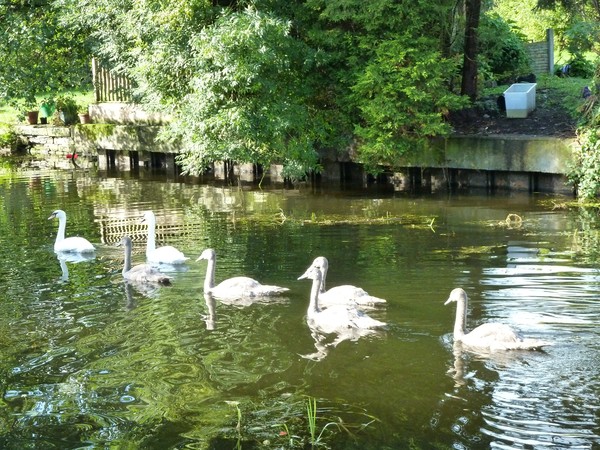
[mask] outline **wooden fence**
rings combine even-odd
[[[95,102],[132,102],[132,85],[130,80],[123,76],[115,75],[109,70],[101,66],[97,60],[93,57],[92,62],[92,72],[95,95]]]

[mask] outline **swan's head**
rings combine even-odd
[[[52,214],[48,217],[48,221],[49,220],[56,218],[61,219],[65,219],[66,217],[66,213],[62,210],[56,210],[52,212]]]
[[[155,223],[156,220],[155,215],[152,211],[145,211],[140,219],[140,223]]]
[[[305,279],[319,280],[320,281],[322,280],[322,276],[321,272],[320,267],[315,266],[311,265],[306,271],[304,274],[299,277],[298,276],[298,280]]]
[[[124,236],[123,236],[121,240],[117,245],[118,246],[132,247],[132,240],[130,236],[126,235]]]
[[[215,251],[212,249],[205,249],[202,253],[197,259],[196,261],[205,260],[214,260],[216,256],[215,255]]]
[[[448,298],[444,304],[445,305],[447,305],[452,302],[465,301],[468,299],[466,292],[461,288],[456,288],[451,291],[451,292]]]
[[[326,272],[328,268],[328,261],[326,257],[320,256],[316,258],[315,259],[312,264],[313,267],[319,267],[321,270]]]

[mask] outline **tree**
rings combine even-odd
[[[419,149],[419,143],[434,135],[447,133],[443,115],[460,103],[449,80],[457,76],[459,64],[454,55],[440,51],[441,33],[449,27],[446,21],[455,7],[455,0],[404,2],[385,0],[366,2],[359,0],[309,0],[293,2],[286,0],[261,0],[233,2],[214,2],[206,0],[185,0],[136,2],[131,0],[63,0],[72,20],[93,30],[93,37],[99,43],[98,54],[116,70],[130,77],[138,87],[137,98],[147,107],[170,113],[172,120],[162,137],[178,141],[184,150],[180,162],[189,173],[203,171],[210,162],[225,159],[263,164],[281,162],[290,176],[302,174],[308,169],[318,169],[318,150],[324,148],[346,150],[355,144],[361,158],[374,169],[379,164],[388,164],[404,151]],[[381,87],[372,84],[377,77],[385,81]]]
[[[312,47],[327,49],[331,59],[329,67],[330,92],[336,92],[333,104],[345,118],[341,123],[351,123],[349,131],[339,134],[349,136],[356,150],[357,158],[373,172],[382,166],[395,166],[404,154],[421,150],[430,137],[449,133],[449,128],[444,119],[448,111],[462,106],[466,103],[452,90],[452,79],[458,75],[459,60],[443,44],[449,41],[443,38],[453,26],[446,21],[454,15],[454,1],[433,2],[426,0],[408,3],[385,0],[366,2],[358,0],[341,0],[334,2],[322,0],[311,0],[307,4],[318,12],[318,20],[314,26],[315,31],[310,34]]]
[[[90,53],[85,33],[81,34],[78,29],[62,25],[59,12],[52,3],[41,0],[24,1],[8,0],[0,3],[0,16],[3,20],[0,41],[0,98],[14,105],[22,99],[29,108],[36,104],[36,96],[55,93],[62,90],[91,86]]]
[[[403,155],[411,151],[417,151],[426,147],[430,137],[449,133],[449,125],[442,120],[442,116],[451,109],[458,109],[466,103],[446,88],[447,75],[456,69],[456,62],[451,59],[443,59],[430,38],[423,37],[415,38],[409,35],[380,43],[376,50],[375,55],[369,62],[353,87],[354,99],[360,111],[362,119],[355,130],[359,143],[358,153],[361,161],[373,171],[379,165],[396,166]]]
[[[311,91],[305,82],[311,71],[318,67],[313,53],[301,42],[290,36],[290,23],[250,7],[241,12],[225,12],[214,24],[203,29],[192,44],[190,91],[183,99],[167,132],[171,138],[181,142],[185,153],[178,158],[186,172],[201,172],[210,162],[221,160],[258,163],[265,166],[275,162],[284,163],[284,173],[295,178],[316,166],[317,156],[315,145],[319,143],[321,125],[318,112],[310,106]]]
[[[481,0],[465,0],[465,13],[466,17],[465,30],[465,39],[463,63],[462,81],[461,86],[461,94],[469,97],[473,102],[477,97],[478,92],[477,90],[478,68],[477,64],[478,52],[478,32],[481,10]]]

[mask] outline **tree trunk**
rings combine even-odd
[[[480,17],[481,5],[481,0],[466,0],[465,3],[466,23],[465,32],[464,58],[461,88],[461,95],[467,95],[473,102],[477,97],[477,84],[478,70],[477,65],[478,45],[478,29]]]

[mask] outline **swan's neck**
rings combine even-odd
[[[156,224],[155,219],[151,218],[147,220],[148,226],[148,233],[146,249],[146,253],[147,255],[152,252],[156,249],[155,236],[155,232]]]
[[[319,292],[321,293],[325,293],[326,289],[326,281],[327,269],[326,267],[322,267],[320,268],[321,274],[321,279]]]
[[[318,297],[320,289],[322,284],[322,280],[316,277],[313,281],[311,289],[310,300],[308,310],[308,315],[320,312],[318,301]]]
[[[61,217],[60,219],[59,217],[59,225],[56,239],[55,243],[57,244],[65,239],[66,221],[66,219]]]
[[[205,278],[204,283],[204,292],[207,293],[213,289],[214,285],[214,276],[215,272],[216,258],[212,258],[208,259],[207,269]]]
[[[463,338],[465,334],[465,329],[467,309],[467,298],[461,297],[457,302],[456,315],[454,329],[454,340],[457,341]]]
[[[124,261],[124,266],[122,272],[123,276],[124,275],[131,269],[131,245],[129,244],[125,244]]]

